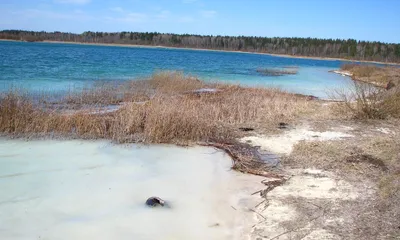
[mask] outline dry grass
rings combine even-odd
[[[150,78],[146,81],[152,89],[156,90],[156,93],[169,94],[183,93],[186,92],[191,91],[205,87],[208,85],[199,80],[195,77],[182,75],[184,73],[167,71],[165,72],[160,72],[155,74]],[[214,86],[217,84],[210,84],[209,85]],[[135,83],[137,82],[132,82]]]
[[[370,136],[358,137],[350,141],[306,142],[302,142],[296,145],[291,155],[284,160],[285,165],[304,168],[308,167],[322,169],[335,172],[338,175],[356,185],[361,184],[371,185],[373,189],[376,182],[377,194],[374,198],[369,198],[365,201],[349,201],[340,203],[340,214],[346,213],[346,217],[352,219],[350,224],[341,225],[331,230],[344,238],[355,239],[393,239],[400,234],[400,162],[400,154],[399,156],[400,143],[399,139],[394,135],[383,134],[372,138]]]
[[[343,70],[352,72],[355,76],[360,77],[370,77],[374,72],[379,70],[379,67],[378,67],[374,65],[369,65],[351,64],[344,64],[342,65],[341,66],[342,71]]]
[[[373,84],[385,88],[389,82],[391,82],[396,85],[400,85],[400,68],[395,66],[380,67],[376,65],[354,64],[345,64],[341,66],[341,70],[347,71],[352,73],[352,78],[355,80],[361,81]]]
[[[46,101],[43,97],[40,104],[36,104],[25,95],[11,92],[1,98],[0,103],[0,132],[14,135],[49,134],[88,138],[104,138],[124,142],[171,143],[175,143],[232,139],[238,134],[236,130],[239,125],[271,127],[276,125],[279,121],[290,121],[303,112],[310,111],[312,103],[301,97],[279,91],[275,89],[244,88],[232,85],[207,84],[191,77],[186,77],[180,73],[166,72],[157,74],[146,80],[129,82],[116,86],[105,85],[69,95],[56,102]],[[124,102],[118,111],[101,114],[93,114],[93,109],[98,107]],[[200,88],[214,88],[219,90],[213,93],[196,93],[190,92]],[[74,105],[79,111],[65,112],[65,106]]]
[[[271,68],[258,68],[256,71],[262,75],[267,76],[277,76],[292,75],[296,75],[298,72],[298,68],[294,67],[284,67],[283,69]]]
[[[334,97],[341,100],[343,100],[334,105],[334,109],[338,115],[347,116],[357,119],[377,119],[400,118],[400,88],[394,88],[389,91],[367,84],[358,82],[354,82],[353,88],[342,92],[337,92]]]

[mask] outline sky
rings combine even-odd
[[[111,32],[128,31],[174,33],[182,34],[186,33],[208,35],[254,36],[275,37],[306,37],[352,39],[396,43],[400,43],[400,0],[111,0],[0,0],[0,29],[17,29],[39,31],[58,31],[80,33],[87,31],[98,31]]]

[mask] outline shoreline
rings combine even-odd
[[[373,86],[378,88],[382,88],[385,89],[385,86],[375,82],[370,82],[356,78],[354,77],[352,73],[348,71],[342,70],[338,69],[340,70],[333,70],[329,71],[329,72],[351,78],[351,80],[355,82],[359,82],[369,84]]]
[[[108,43],[89,43],[81,42],[59,41],[51,41],[45,40],[47,41],[38,41],[35,43],[42,43],[65,44],[83,45],[96,46],[122,47],[140,48],[161,49],[171,49],[190,50],[201,51],[224,52],[249,54],[269,55],[270,56],[286,58],[307,59],[329,61],[341,61],[348,62],[367,63],[389,65],[393,65],[400,66],[400,63],[390,62],[369,61],[365,60],[356,60],[340,58],[319,57],[305,56],[300,56],[281,54],[268,53],[258,52],[238,51],[228,50],[208,49],[200,48],[174,47],[158,45],[157,46],[151,45],[140,45],[130,44]],[[0,39],[0,41],[21,42],[27,42],[25,41],[4,39]]]

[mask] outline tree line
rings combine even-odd
[[[55,41],[87,43],[124,44],[175,47],[208,49],[219,50],[240,51],[279,54],[297,56],[318,57],[343,58],[351,60],[361,60],[385,62],[400,62],[400,44],[378,42],[360,41],[352,39],[328,39],[306,38],[257,37],[237,36],[220,36],[204,35],[182,34],[173,34],[153,32],[93,32],[89,31],[79,34],[60,32],[42,32],[15,30],[4,30],[0,32],[0,39],[5,39],[34,42],[35,41]]]

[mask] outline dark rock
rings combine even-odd
[[[389,90],[395,87],[395,83],[394,85],[393,81],[390,80],[386,85],[385,89],[388,90]]]
[[[147,199],[145,204],[150,207],[154,207],[161,206],[163,207],[165,205],[165,201],[160,198],[156,197],[151,197]]]
[[[239,130],[246,132],[250,131],[254,131],[255,129],[254,128],[246,127],[240,127]]]
[[[289,125],[289,124],[282,122],[280,122],[278,128],[281,129],[287,129]]]
[[[216,223],[214,224],[208,227],[217,227],[221,225],[218,223]]]

